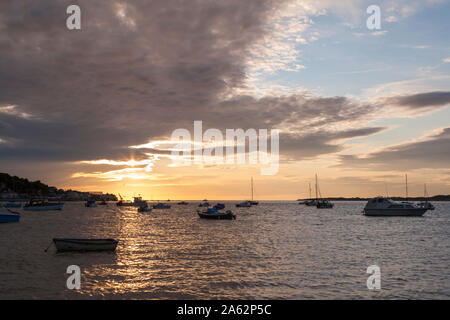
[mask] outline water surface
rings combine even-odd
[[[151,213],[137,213],[137,208],[120,208],[112,204],[86,209],[83,202],[66,203],[62,212],[22,212],[20,224],[0,224],[0,299],[260,299],[450,299],[450,203],[435,203],[436,209],[419,218],[367,217],[360,214],[365,202],[336,202],[334,209],[320,210],[290,202],[267,202],[251,208],[234,208],[233,202],[226,205],[237,214],[237,219],[232,221],[201,220],[195,213],[198,202],[185,206],[172,205],[171,210],[155,210]],[[121,240],[115,253],[55,253],[54,247],[44,252],[53,237],[114,238]],[[72,291],[66,288],[66,268],[70,265],[79,265],[82,271],[81,290]],[[381,291],[368,291],[366,268],[371,265],[378,265],[381,269]]]

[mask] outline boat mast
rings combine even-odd
[[[315,188],[316,200],[318,200],[318,185],[317,178],[317,174],[315,174]]]
[[[253,177],[251,177],[251,198],[253,202]]]
[[[311,192],[311,184],[309,181],[309,199],[313,198],[312,197]]]
[[[406,202],[408,198],[408,181],[407,174],[405,174],[405,179],[406,193]]]

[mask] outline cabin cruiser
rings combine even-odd
[[[236,207],[251,207],[252,205],[250,201],[246,201],[236,204]]]
[[[188,205],[188,202],[182,201],[177,203],[179,205]]]
[[[52,203],[47,201],[39,200],[31,200],[26,204],[24,205],[23,209],[29,211],[38,211],[57,210],[62,210],[64,204],[62,203]]]
[[[146,201],[142,200],[142,197],[138,196],[140,197],[134,197],[133,204],[134,206],[139,207],[146,205],[147,203]]]
[[[0,223],[19,222],[20,218],[20,216],[19,214],[8,209],[3,207],[0,207]]]
[[[364,214],[367,216],[422,216],[427,210],[426,208],[420,207],[412,203],[406,202],[396,202],[391,199],[382,197],[376,197],[368,201],[364,209]]]
[[[158,203],[155,205],[153,205],[153,209],[170,209],[171,207],[170,205],[163,203]]]
[[[85,207],[97,207],[97,204],[95,200],[87,200],[86,204],[85,202]]]
[[[229,220],[236,219],[236,217],[233,213],[232,211],[228,210],[225,212],[221,212],[214,208],[209,208],[207,209],[202,210],[204,211],[197,210],[197,212],[200,218],[207,219],[216,219],[218,220],[225,219]]]

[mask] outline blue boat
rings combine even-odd
[[[19,208],[21,207],[21,203],[19,202],[8,202],[2,205],[5,208]]]
[[[5,208],[0,208],[0,223],[6,223],[15,222],[19,222],[20,218],[20,214],[17,213]]]

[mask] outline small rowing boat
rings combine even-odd
[[[0,223],[6,223],[15,222],[19,222],[20,218],[20,215],[17,213],[5,208],[0,207]]]
[[[119,240],[111,239],[84,239],[58,238],[54,238],[53,241],[58,252],[79,251],[115,251]]]

